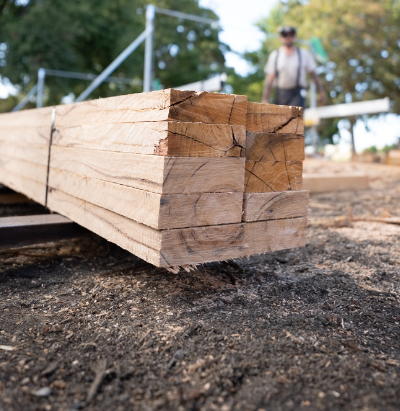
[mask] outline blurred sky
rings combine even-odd
[[[220,18],[220,24],[223,29],[220,35],[220,40],[229,45],[234,52],[242,53],[246,51],[253,51],[259,49],[264,37],[259,29],[254,25],[262,18],[267,17],[271,9],[277,2],[276,0],[200,0],[199,4],[204,7],[207,7],[215,11]],[[235,68],[236,72],[242,75],[246,75],[251,69],[245,60],[241,59],[237,54],[231,52],[226,54],[227,65]]]

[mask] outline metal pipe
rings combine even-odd
[[[57,77],[77,79],[84,80],[94,80],[97,76],[96,74],[88,73],[83,73],[67,71],[62,70],[46,69],[46,76],[53,76]],[[119,82],[124,84],[133,85],[142,85],[143,81],[141,80],[122,77],[114,77],[110,76],[105,79],[104,82]]]
[[[37,93],[36,107],[39,108],[43,107],[44,89],[45,78],[46,74],[46,70],[43,68],[39,68],[38,73]]]
[[[16,112],[20,110],[28,103],[30,98],[36,94],[38,85],[36,84],[27,94],[14,108],[12,111],[12,112]]]
[[[128,56],[146,39],[149,33],[147,29],[139,35],[117,58],[99,75],[95,79],[75,100],[75,102],[79,102],[85,99],[118,67],[119,67]]]
[[[201,23],[214,25],[214,24],[218,23],[218,21],[194,15],[181,12],[172,10],[155,7],[155,10],[157,13],[171,16],[184,19],[189,20],[195,21]]]
[[[145,50],[144,73],[143,92],[150,92],[152,89],[152,65],[153,43],[154,23],[156,7],[152,4],[148,4],[146,11],[146,31],[148,31],[148,35],[146,39]]]

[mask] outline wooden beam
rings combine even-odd
[[[283,192],[259,193],[245,193],[244,196],[243,221],[247,222],[273,220],[300,217],[304,217],[308,215],[308,209],[309,193],[306,191],[285,191]]]
[[[290,162],[246,161],[245,186],[245,192],[250,193],[276,192],[281,191],[295,191],[302,190],[302,162]]]
[[[11,217],[0,217],[0,249],[6,249],[44,243],[49,242],[74,238],[90,234],[87,230],[65,217],[57,214],[48,214],[44,215],[23,216]]]
[[[169,89],[147,93],[140,93],[94,100],[66,105],[57,106],[55,124],[55,128],[87,125],[144,122],[170,120],[189,122],[199,122],[209,124],[246,125],[247,97],[234,95],[202,92],[182,91]]]
[[[274,133],[297,134],[304,135],[303,113],[303,109],[299,107],[285,106],[248,102],[246,119],[246,128],[248,132],[263,132]]]
[[[73,172],[87,177],[94,178],[160,194],[185,194],[210,192],[214,193],[229,192],[243,192],[244,178],[244,158],[207,158],[203,157],[197,158],[150,156],[91,150],[74,149],[54,146],[51,152],[51,166],[60,170]],[[46,181],[47,169],[46,160],[39,164],[29,161],[21,160],[0,153],[0,167],[11,172],[17,173],[44,184]],[[23,157],[31,156],[29,150],[27,155],[22,149],[11,154]],[[36,160],[41,159],[38,155]]]
[[[187,123],[172,121],[162,121],[158,122],[124,123],[93,125],[84,125],[72,127],[61,127],[54,130],[52,145],[106,151],[111,151],[151,155],[189,157],[239,157],[245,155],[246,133],[244,125],[209,124],[197,123]],[[3,127],[0,139],[9,144],[37,145],[48,146],[50,134],[50,124],[46,127]]]
[[[157,194],[95,179],[56,169],[51,169],[49,178],[50,193],[54,188],[63,191],[70,195],[97,205],[156,229],[165,229],[236,223],[241,222],[242,211],[243,193],[208,193],[165,195]],[[22,175],[8,171],[0,168],[0,181],[16,191],[21,192],[43,205],[45,201],[46,188],[45,184],[37,182]]]
[[[245,223],[245,231],[244,235],[245,249],[245,255],[253,255],[293,248],[302,247],[306,245],[306,238],[307,218],[305,217],[288,219],[261,221]]]
[[[303,161],[305,158],[304,150],[305,146],[304,141],[304,136],[293,134],[265,133],[261,132],[257,133],[253,132],[247,132],[246,145],[246,159],[254,161]]]
[[[317,174],[305,174],[303,176],[303,188],[313,193],[346,190],[360,190],[369,188],[368,181],[368,177],[364,174],[360,173],[342,174],[325,173]]]

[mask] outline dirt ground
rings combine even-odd
[[[206,264],[195,271],[176,275],[154,267],[96,236],[84,239],[0,252],[0,410],[255,410],[400,410],[400,225],[359,221],[342,227],[309,225],[307,247],[240,260]],[[311,220],[345,215],[349,204],[354,215],[400,216],[400,168],[361,164],[333,165],[325,162],[307,161],[305,171],[356,169],[370,175],[371,189],[312,195]],[[0,215],[39,213],[44,210],[34,205],[0,207]]]

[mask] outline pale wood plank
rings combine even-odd
[[[29,179],[22,175],[8,171],[1,167],[0,168],[0,183],[30,198],[40,204],[45,205],[45,191],[46,193],[45,185],[36,181]]]
[[[174,120],[188,122],[199,122],[211,124],[229,124],[246,125],[247,97],[234,95],[202,92],[182,91],[169,89],[159,91],[106,98],[67,105],[57,107],[55,127],[68,127],[85,125],[151,121]]]
[[[0,136],[0,155],[5,155],[5,156],[22,160],[29,161],[34,163],[43,165],[47,165],[48,159],[48,152],[49,148],[47,145],[39,144],[27,144],[20,142],[14,142],[3,140],[3,136]]]
[[[27,161],[9,157],[1,153],[0,156],[0,168],[4,170],[12,173],[16,173],[22,176],[24,176],[39,183],[46,184],[47,166]]]
[[[99,125],[86,125],[74,127],[57,128],[53,134],[53,145],[111,151],[115,151],[164,156],[221,157],[237,157],[244,156],[244,150],[246,142],[245,126],[218,124],[186,123],[171,121],[161,121],[157,122],[129,123],[122,123]]]
[[[258,162],[246,160],[245,185],[245,192],[256,193],[270,192],[287,191],[297,191],[302,189],[302,162],[274,162],[262,161]]]
[[[244,158],[205,158],[163,157],[78,149],[53,146],[51,152],[51,167],[76,173],[84,176],[103,180],[160,194],[183,194],[200,193],[243,192],[244,180]],[[34,156],[36,150],[14,150],[11,157],[0,152],[0,166],[12,172],[16,172],[36,181],[45,183],[47,172],[47,162],[45,156]],[[42,160],[41,164],[33,163],[32,160]],[[22,156],[22,160],[12,156]],[[6,151],[11,151],[9,144]]]
[[[263,132],[274,133],[297,134],[304,135],[303,109],[299,107],[287,106],[282,106],[249,102],[248,107],[246,125],[247,132]]]
[[[0,122],[1,128],[13,128],[30,127],[47,129],[49,134],[50,134],[52,119],[52,113],[53,107],[44,107],[44,108],[24,110],[16,112],[2,113],[0,115]]]
[[[303,183],[304,189],[308,190],[312,193],[323,192],[347,190],[360,190],[369,188],[368,179],[366,174],[354,172],[350,174],[321,173],[322,174],[303,174]]]
[[[303,161],[305,158],[304,150],[305,146],[304,140],[304,136],[293,134],[269,133],[259,132],[261,133],[247,132],[246,149],[246,159],[254,161]]]
[[[292,219],[203,227],[198,227],[160,231],[139,223],[103,208],[69,195],[59,190],[50,189],[48,203],[50,209],[68,217],[72,220],[143,259],[157,266],[167,267],[188,264],[197,264],[212,261],[217,261],[301,246],[305,245],[305,235],[306,219]],[[0,181],[5,184],[28,195],[28,190],[33,195],[45,192],[45,185],[11,173],[6,173],[6,177],[0,167]]]
[[[308,209],[309,195],[308,191],[285,191],[281,192],[259,193],[244,193],[243,221],[247,222],[282,219],[288,218],[303,217],[308,215]]]
[[[162,195],[84,176],[74,173],[51,168],[49,176],[49,186],[65,192],[73,196],[92,203],[157,229],[183,228],[187,227],[236,223],[241,221],[243,193],[210,193],[188,194]]]
[[[245,235],[244,233],[245,250],[244,255],[250,255],[259,254],[306,246],[306,238],[307,218],[305,217],[288,219],[261,221],[245,223]]]

